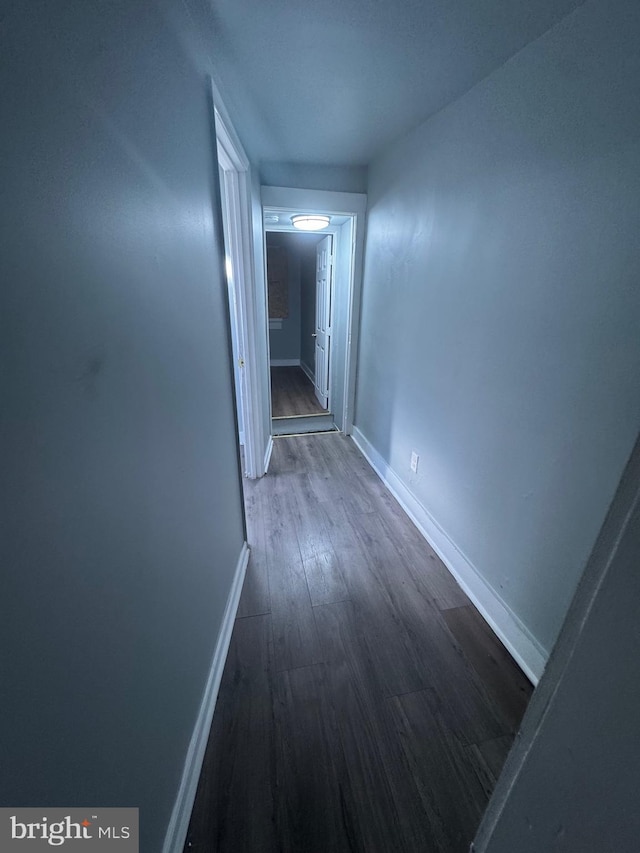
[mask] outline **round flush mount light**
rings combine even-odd
[[[301,230],[310,231],[317,231],[326,228],[330,223],[330,217],[326,215],[315,215],[300,214],[291,217],[291,221],[294,227]]]

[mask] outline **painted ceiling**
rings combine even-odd
[[[342,0],[210,0],[215,20],[215,71],[218,85],[228,103],[236,127],[255,161],[352,166],[365,165],[387,145],[454,100],[581,4],[579,0]]]

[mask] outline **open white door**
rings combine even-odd
[[[315,395],[324,409],[328,409],[329,389],[329,367],[331,328],[330,326],[333,265],[332,236],[328,234],[317,246],[316,281],[316,317],[315,340]]]
[[[250,164],[235,134],[216,108],[215,117],[218,163],[221,174],[221,194],[225,248],[227,256],[227,274],[229,285],[229,305],[234,363],[234,374],[240,441],[244,446],[244,472],[248,478],[260,477],[266,472],[266,451],[271,445],[271,438],[265,437],[262,414],[264,403],[262,381],[261,360],[267,361],[266,336],[263,351],[259,331],[256,274],[254,263],[252,209]],[[214,86],[214,102],[218,97]]]

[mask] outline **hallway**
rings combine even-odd
[[[197,851],[320,853],[324,851],[466,853],[530,696],[532,687],[350,440],[338,434],[276,439],[269,475],[259,481],[244,481],[251,553],[185,850]]]

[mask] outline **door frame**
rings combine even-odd
[[[366,194],[292,188],[261,186],[261,193],[263,216],[266,209],[270,211],[285,211],[291,213],[313,213],[347,217],[351,224],[351,245],[348,277],[346,327],[345,339],[341,342],[345,347],[344,392],[343,419],[335,425],[347,435],[351,434],[354,420],[356,367],[358,344],[364,248],[364,237],[367,199]],[[292,225],[273,225],[263,222],[263,231],[296,231]],[[342,225],[325,229],[317,235],[331,233],[342,238]],[[332,325],[336,300],[331,300]],[[329,392],[331,403],[332,391],[330,382]],[[334,245],[334,256],[338,250]],[[335,289],[335,275],[332,285]]]
[[[243,365],[234,364],[234,373],[238,374],[242,391],[238,406],[241,410],[244,435],[244,475],[249,478],[261,477],[265,472],[264,453],[265,442],[262,425],[258,354],[257,350],[256,275],[252,238],[253,232],[251,210],[251,167],[245,152],[230,123],[225,119],[217,105],[214,107],[217,149],[217,159],[224,185],[225,203],[223,207],[224,226],[229,238],[229,245],[225,247],[231,261],[237,302],[238,326],[238,346]]]

